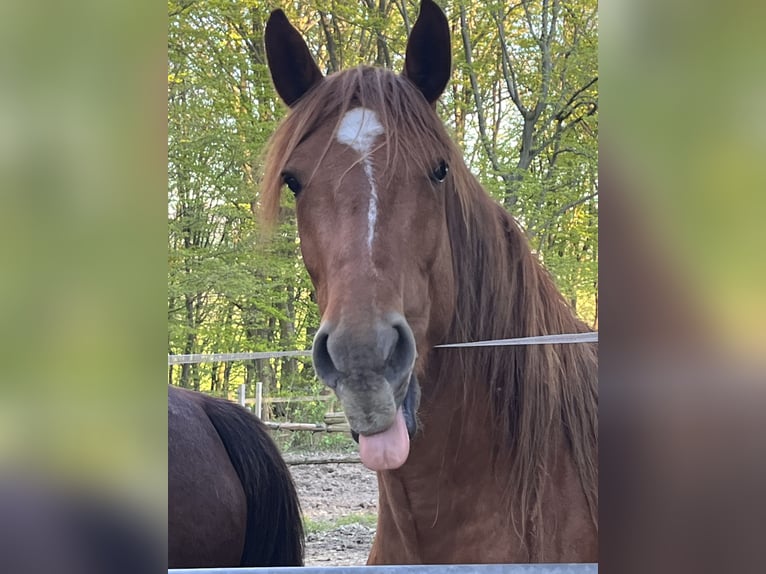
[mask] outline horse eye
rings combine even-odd
[[[432,180],[438,183],[442,183],[445,179],[448,173],[449,168],[445,161],[441,160],[438,167],[433,170],[430,176]]]
[[[283,181],[296,197],[302,189],[301,184],[296,177],[288,173],[282,175]]]

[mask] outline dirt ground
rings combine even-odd
[[[299,495],[307,531],[305,564],[316,566],[348,566],[365,564],[374,537],[378,498],[376,474],[359,463],[344,463],[342,464],[298,465],[290,467]]]

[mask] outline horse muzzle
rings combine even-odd
[[[417,354],[414,336],[404,317],[397,313],[391,313],[382,319],[374,320],[372,327],[363,328],[344,321],[337,326],[330,322],[323,323],[315,338],[313,354],[314,366],[319,378],[336,393],[342,404],[354,437],[358,441],[363,462],[375,471],[396,468],[405,462],[409,449],[409,440],[417,430],[417,412],[420,396],[420,389],[413,372]]]

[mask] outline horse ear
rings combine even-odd
[[[269,69],[277,92],[281,98],[287,105],[292,107],[304,94],[322,80],[323,76],[312,57],[305,42],[300,34],[290,23],[283,11],[279,9],[272,12],[267,22],[265,32],[265,45]]]
[[[403,75],[413,82],[420,90],[428,102],[433,104],[441,95],[449,80],[451,73],[451,56],[450,33],[448,22],[442,10],[431,0],[422,0],[419,15],[409,37],[406,50],[405,65]]]

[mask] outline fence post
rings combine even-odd
[[[256,382],[256,394],[255,413],[259,419],[262,419],[262,394],[263,382]]]
[[[238,401],[240,405],[244,407],[245,406],[246,390],[246,385],[244,384],[240,384],[238,388]]]

